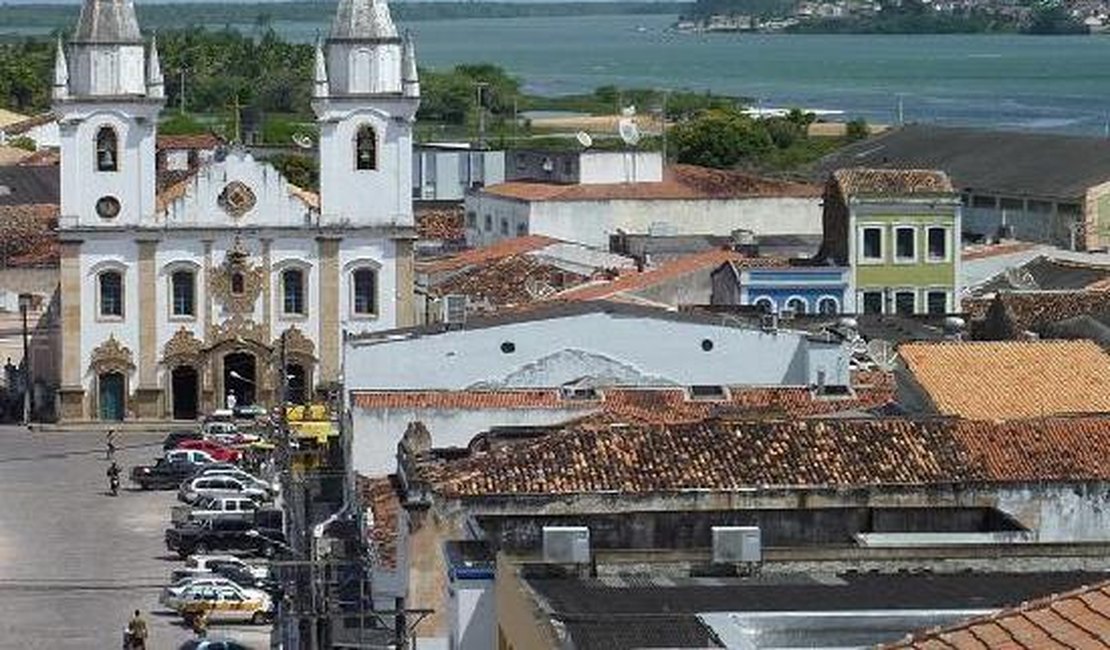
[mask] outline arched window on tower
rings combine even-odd
[[[118,170],[118,146],[117,135],[111,127],[105,126],[98,130],[96,138],[96,171],[111,171],[113,172]]]
[[[366,125],[362,125],[358,130],[356,137],[356,159],[355,161],[357,170],[373,170],[377,169],[377,143],[376,134],[372,126]]]
[[[282,272],[283,311],[284,315],[305,315],[305,291],[304,272],[299,269],[288,269]]]
[[[122,318],[124,313],[123,275],[119,271],[110,270],[100,273],[98,278],[99,308],[100,317],[113,318]]]

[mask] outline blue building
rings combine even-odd
[[[742,305],[761,306],[771,314],[789,310],[797,314],[826,314],[851,313],[856,309],[849,289],[850,269],[846,267],[793,265],[752,267],[728,261],[712,273],[712,305]]]

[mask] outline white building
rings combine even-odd
[[[313,105],[320,127],[321,191],[319,196],[290,184],[276,171],[235,146],[201,165],[191,176],[156,193],[155,141],[158,114],[165,100],[156,43],[144,43],[130,0],[85,0],[73,40],[57,52],[53,94],[61,131],[61,192],[60,207],[62,338],[60,417],[65,420],[143,418],[192,419],[235,398],[238,404],[271,402],[286,381],[293,400],[339,381],[342,332],[366,332],[408,325],[412,319],[411,133],[420,93],[412,45],[400,39],[384,0],[341,0],[329,38],[316,53]]]
[[[538,180],[516,180],[475,190],[465,198],[467,242],[475,247],[511,237],[540,235],[607,249],[611,236],[621,234],[704,235],[730,236],[735,230],[747,230],[757,235],[821,235],[821,189],[815,186],[761,178],[734,172],[678,164],[664,171],[646,154],[637,154],[625,160],[620,153],[601,158],[591,153],[579,162],[579,167],[561,167],[568,159],[551,158],[551,173]],[[650,170],[658,168],[659,176],[654,178]],[[514,168],[506,171],[511,178],[516,173]],[[548,167],[541,160],[540,169]]]

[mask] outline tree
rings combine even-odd
[[[856,141],[866,139],[870,134],[869,126],[864,118],[857,118],[846,123],[846,136],[849,141]]]
[[[731,168],[746,162],[750,164],[774,148],[774,143],[766,128],[738,110],[732,109],[714,109],[705,112],[695,118],[674,127],[671,132],[678,162],[717,168]]]

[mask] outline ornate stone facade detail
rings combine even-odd
[[[254,192],[243,182],[235,180],[226,185],[218,198],[218,203],[222,209],[234,218],[240,218],[255,206],[257,201]]]
[[[255,303],[261,292],[263,284],[263,268],[259,265],[252,265],[249,261],[250,254],[243,245],[240,239],[236,238],[234,245],[226,254],[224,262],[210,274],[210,290],[217,301],[233,314],[240,315],[253,313]]]
[[[299,361],[311,363],[315,361],[315,345],[313,341],[304,335],[302,331],[294,325],[285,331],[285,354],[288,359],[295,359]],[[279,362],[282,351],[282,337],[278,336],[273,343],[275,362]]]
[[[209,342],[209,347],[214,347],[222,343],[235,341],[244,342],[249,342],[266,347],[267,334],[266,329],[263,325],[237,315],[223,323],[214,325],[212,329],[212,337]]]
[[[203,343],[188,329],[181,327],[165,345],[163,349],[163,364],[168,367],[183,365],[198,367],[203,363]]]
[[[108,339],[93,350],[91,354],[90,367],[96,373],[114,372],[127,373],[134,368],[132,353],[130,349],[120,344],[121,343],[111,334]]]

